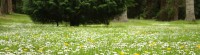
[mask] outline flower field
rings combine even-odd
[[[35,24],[25,15],[17,14],[13,14],[15,15],[9,15],[5,17],[0,17],[0,55],[6,55],[4,54],[13,55],[200,55],[200,21],[192,22],[182,21],[162,22],[151,20],[129,20],[131,21],[125,23],[113,22],[109,26],[101,25],[89,25],[85,26],[85,25],[78,27],[72,27],[64,25],[64,24],[58,27],[56,25],[48,24]]]

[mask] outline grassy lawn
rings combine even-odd
[[[160,55],[191,55],[193,54],[200,55],[200,21],[192,22],[182,21],[162,22],[151,20],[129,20],[131,21],[125,23],[113,22],[109,26],[99,25],[90,25],[77,27],[73,27],[67,26],[63,24],[62,25],[58,27],[54,24],[55,25],[49,24],[34,24],[30,19],[28,16],[19,14],[14,14],[12,15],[8,15],[4,17],[0,17],[0,55],[8,54],[27,55],[25,54],[39,55],[43,54],[46,55],[50,54],[55,55],[62,55],[66,54],[71,55],[151,55],[155,54]]]

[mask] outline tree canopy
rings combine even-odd
[[[195,18],[199,19],[200,17],[200,5],[199,0],[188,0],[187,1],[194,1],[194,5],[194,9],[190,8],[186,9],[187,5],[188,2],[185,1],[187,0],[5,0],[1,0],[1,10],[0,14],[8,14],[12,13],[12,9],[11,9],[13,6],[13,11],[19,13],[25,13],[29,15],[31,15],[30,16],[34,22],[45,23],[57,23],[58,26],[60,24],[58,23],[69,22],[71,26],[77,26],[81,24],[85,25],[86,24],[106,24],[108,25],[110,21],[114,19],[114,17],[116,21],[118,17],[119,19],[121,14],[129,18],[134,18],[138,17],[144,19],[155,19],[161,21],[168,21],[181,20],[179,19],[185,20],[183,19],[187,20],[189,19],[185,19],[192,16],[185,16],[190,13],[186,12],[186,10],[190,10],[190,9],[195,11]],[[122,20],[124,19],[120,19],[118,20]],[[193,4],[191,5],[192,7],[193,5]],[[190,14],[192,15],[194,15],[194,14]],[[125,14],[128,13],[127,15]]]
[[[46,23],[52,23],[54,22],[58,24],[60,22],[70,22],[70,25],[73,26],[77,26],[81,24],[102,24],[100,23],[106,24],[108,25],[110,21],[114,19],[113,17],[116,15],[121,13],[127,9],[127,7],[128,7],[132,5],[134,1],[132,0],[24,0],[24,9],[27,14],[29,14],[33,21],[37,22]]]

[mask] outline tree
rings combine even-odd
[[[67,18],[65,12],[64,14],[63,6],[60,6],[63,4],[57,2],[59,1],[56,0],[46,1],[42,0],[44,1],[38,0],[23,0],[24,5],[22,6],[24,6],[23,9],[25,13],[26,11],[26,14],[30,15],[31,19],[35,22],[46,24],[47,23],[56,23],[57,25],[58,26],[59,26],[59,22],[62,22],[63,18]]]
[[[160,0],[160,10],[157,16],[158,20],[164,21],[164,20],[168,19],[166,15],[166,13],[167,15],[166,10],[169,10],[165,8],[167,7],[166,4],[167,6],[167,1],[165,0]]]
[[[0,3],[0,17],[2,15],[1,10],[1,0]]]
[[[83,2],[77,1],[69,1],[68,5],[69,3],[70,5],[69,6],[69,10],[72,10],[76,12],[74,13],[75,12],[70,12],[70,11],[67,13],[75,14],[75,17],[72,16],[70,14],[69,17],[71,16],[70,21],[72,21],[69,23],[73,26],[78,26],[80,24],[89,24],[94,23],[92,24],[97,23],[97,24],[99,23],[103,23],[107,25],[109,24],[110,20],[114,20],[112,19],[117,15],[122,14],[126,9],[128,5],[126,4],[131,4],[127,2],[132,0],[102,0],[94,1],[96,0],[91,1],[93,0],[89,1],[85,0],[84,2],[82,1]],[[73,9],[74,8],[79,8],[77,9]],[[70,4],[71,2],[73,4]],[[72,9],[70,9],[71,7]],[[83,4],[80,4],[81,3]],[[75,19],[77,20],[74,20]],[[86,21],[83,21],[84,20]]]
[[[26,12],[27,13],[29,14],[33,21],[43,23],[57,23],[57,25],[62,22],[69,22],[71,26],[79,26],[81,24],[104,24],[108,25],[110,21],[114,19],[115,16],[120,14],[126,11],[127,6],[127,1],[130,1],[128,0],[42,0],[44,1],[38,0],[24,0],[25,2],[25,8],[24,8]]]
[[[172,5],[174,10],[174,14],[175,12],[173,19],[171,20],[178,20],[179,16],[179,0],[173,0],[173,5]]]
[[[23,13],[23,8],[22,10],[23,6],[23,1],[21,0],[14,0],[12,1],[13,7],[13,12],[18,13]]]
[[[1,13],[4,14],[11,14],[12,12],[12,0],[1,0]]]
[[[1,10],[1,6],[0,9],[0,17],[2,15]]]
[[[1,0],[1,13],[4,14],[8,13],[8,9],[7,2],[6,1],[8,0]]]
[[[145,0],[134,0],[134,6],[131,6],[126,9],[128,9],[127,12],[128,18],[140,18],[143,13],[143,10],[145,5],[144,4]]]
[[[129,7],[135,7],[136,3],[135,5],[135,0],[126,0],[125,3],[126,5],[127,3],[126,7],[127,7],[121,14],[117,15],[114,17],[114,21],[127,22],[128,20],[128,12],[127,12]]]
[[[127,22],[128,21],[127,10],[125,11],[121,14],[118,15],[113,18],[115,18],[114,21]]]
[[[136,0],[137,4],[136,7],[129,8],[128,13],[129,17],[135,18],[133,17],[141,16],[143,15],[143,18],[146,19],[156,19],[160,21],[172,21],[177,20],[183,18],[185,18],[184,12],[181,11],[185,11],[184,8],[183,0]],[[142,15],[141,14],[142,12]]]
[[[152,19],[156,16],[160,9],[159,6],[159,0],[145,0],[144,4],[145,2],[145,7],[142,9],[144,9],[144,13],[142,14],[144,14],[144,18],[147,19]]]
[[[196,17],[195,18],[199,19],[200,17],[200,0],[195,0],[195,11]]]
[[[161,0],[160,3],[160,10],[157,16],[158,20],[165,21],[171,21],[178,20],[179,16],[179,1],[181,0]]]
[[[13,9],[11,8],[13,8],[12,4],[12,0],[7,0],[8,8],[8,12],[10,15],[13,11]]]
[[[185,20],[190,21],[192,21],[196,19],[195,16],[194,4],[194,0],[186,0],[186,16]]]

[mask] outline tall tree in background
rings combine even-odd
[[[8,13],[7,10],[8,10],[7,7],[8,7],[6,3],[8,3],[6,1],[8,0],[1,0],[1,13],[4,14]]]
[[[0,15],[2,15],[1,12],[1,7],[0,10]]]
[[[0,15],[2,15],[1,12],[1,0],[0,3]]]
[[[4,14],[11,14],[12,12],[12,0],[1,0],[1,13]]]
[[[179,2],[178,4],[179,0],[161,0],[160,3],[160,11],[157,16],[158,20],[165,21],[171,21],[178,20],[179,16]]]
[[[163,20],[168,18],[165,16],[166,14],[164,11],[165,8],[167,3],[166,0],[160,0],[160,7],[161,11],[159,12],[157,16],[158,20],[162,20],[163,22]]]
[[[144,18],[147,19],[151,19],[155,17],[160,9],[159,6],[159,0],[144,0],[145,6],[146,7],[142,9],[144,9]]]
[[[8,14],[10,14],[14,11],[13,10],[12,8],[13,8],[12,4],[12,0],[7,0],[8,8]]]
[[[8,7],[4,4],[6,4],[6,0],[1,0],[1,13],[4,14],[5,14],[7,9],[4,7]]]
[[[194,0],[186,0],[186,16],[185,20],[190,21],[192,21],[196,19],[195,16],[194,4]]]
[[[12,6],[13,4],[12,8],[13,7],[12,11],[13,9],[13,12],[18,13],[24,13],[23,10],[23,1],[21,0],[12,0]]]
[[[154,1],[155,0],[146,0],[145,3],[146,6],[144,11],[145,11],[144,15],[146,16],[143,18],[147,19],[151,19],[152,18],[152,14],[151,14],[153,10],[152,10],[154,6],[153,7]]]
[[[140,19],[140,17],[142,17],[144,5],[145,5],[144,2],[146,0],[134,0],[135,3],[134,6],[128,7],[128,12],[127,10],[128,15],[127,13],[128,18],[136,18]]]
[[[127,12],[129,7],[135,7],[135,0],[127,0],[123,3],[128,4],[123,7],[127,7],[126,8],[121,14],[117,15],[114,17],[114,21],[127,22],[128,20],[128,16]],[[123,2],[118,2],[121,3]]]
[[[173,0],[173,6],[172,4],[174,11],[174,15],[173,20],[178,20],[179,16],[179,0]]]
[[[126,10],[121,14],[116,16],[114,20],[115,21],[123,22],[127,22],[128,21],[127,10]]]

